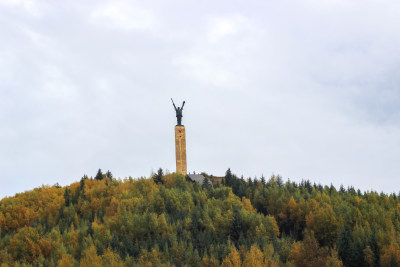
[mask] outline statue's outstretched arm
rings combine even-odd
[[[182,111],[185,104],[185,102],[184,100],[182,105],[181,109]]]
[[[177,109],[172,98],[171,99],[171,100],[176,111],[176,109]]]

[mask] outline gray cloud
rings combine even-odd
[[[251,177],[276,173],[297,182],[304,178],[325,184],[352,185],[358,188],[390,192],[400,190],[400,100],[400,3],[396,1],[293,1],[263,2],[253,1],[219,2],[161,1],[157,2],[113,1],[90,1],[71,3],[36,1],[9,0],[0,2],[0,35],[0,126],[0,196],[10,195],[45,184],[68,184],[79,179],[85,173],[93,176],[98,168],[109,169],[119,178],[145,176],[158,167],[175,170],[173,128],[175,119],[169,98],[188,101],[184,113],[184,123],[187,127],[188,169],[222,175],[229,166],[237,174]]]

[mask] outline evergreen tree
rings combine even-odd
[[[108,170],[106,173],[106,176],[110,179],[114,178],[113,177],[112,173]]]
[[[392,254],[391,257],[390,264],[389,262],[389,267],[398,267],[399,265],[397,263],[396,258],[394,254]]]
[[[66,186],[64,194],[65,203],[65,206],[69,206],[70,204],[70,199],[69,190]]]
[[[266,180],[263,174],[261,177],[261,181],[260,179],[262,185],[265,186],[266,182]]]
[[[205,177],[204,175],[204,178],[202,184],[203,188],[209,188],[210,184],[209,180],[206,175]]]
[[[163,182],[162,178],[164,175],[162,168],[159,168],[156,174],[153,175],[153,179],[156,184],[162,184]]]
[[[284,184],[282,177],[279,175],[277,175],[276,178],[276,184],[279,186],[277,187],[282,187]]]
[[[103,174],[101,170],[102,169],[99,169],[95,177],[96,180],[101,180],[105,177],[103,177]]]
[[[233,216],[233,220],[230,227],[229,231],[229,235],[232,242],[234,242],[238,247],[238,242],[240,237],[242,233],[243,227],[243,220],[242,215],[238,209],[235,209]]]
[[[352,236],[352,232],[350,228],[346,226],[342,230],[338,238],[337,244],[338,252],[339,255],[342,260],[344,265],[347,267],[356,267],[358,266],[357,261],[359,257],[359,254],[355,247]]]
[[[233,178],[233,176],[229,167],[228,170],[226,172],[224,179],[224,184],[227,186],[232,186]]]
[[[376,230],[374,229],[373,228],[372,233],[368,241],[368,244],[372,251],[374,255],[375,265],[377,266],[379,265],[380,257],[379,249],[378,244],[376,238]]]

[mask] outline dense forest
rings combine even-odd
[[[110,172],[103,174],[100,169],[94,178],[84,176],[80,181],[64,187],[58,185],[44,186],[0,200],[0,266],[231,266],[400,266],[400,200],[398,195],[373,192],[363,192],[350,188],[317,185],[305,180],[300,183],[289,181],[284,182],[280,176],[273,175],[270,179],[246,179],[235,176],[229,169],[221,180],[212,184],[213,177],[203,174],[206,178],[202,184],[189,182],[182,174],[164,174],[161,169],[150,179],[115,179]]]

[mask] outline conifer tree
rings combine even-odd
[[[159,168],[156,174],[153,175],[153,179],[156,184],[162,184],[163,182],[162,178],[164,175],[162,168]]]
[[[111,181],[113,177],[112,173],[108,170],[106,173],[107,178],[111,179]]]
[[[391,257],[390,264],[389,262],[389,267],[398,267],[399,265],[397,263],[396,258],[394,254],[392,254]]]
[[[210,184],[209,180],[206,175],[205,177],[204,175],[204,178],[202,182],[203,189],[204,188],[208,188]]]
[[[233,178],[232,173],[229,167],[228,170],[226,172],[224,179],[224,184],[227,186],[232,186],[232,182]]]
[[[65,202],[65,206],[67,206],[67,208],[70,204],[70,197],[68,187],[66,187],[65,190],[64,194]]]
[[[103,174],[101,170],[102,169],[99,169],[95,177],[96,180],[101,180],[105,177],[103,177]]]
[[[230,238],[237,246],[239,239],[241,232],[242,234],[243,220],[242,215],[239,210],[236,209],[234,212],[233,220],[229,231]]]

